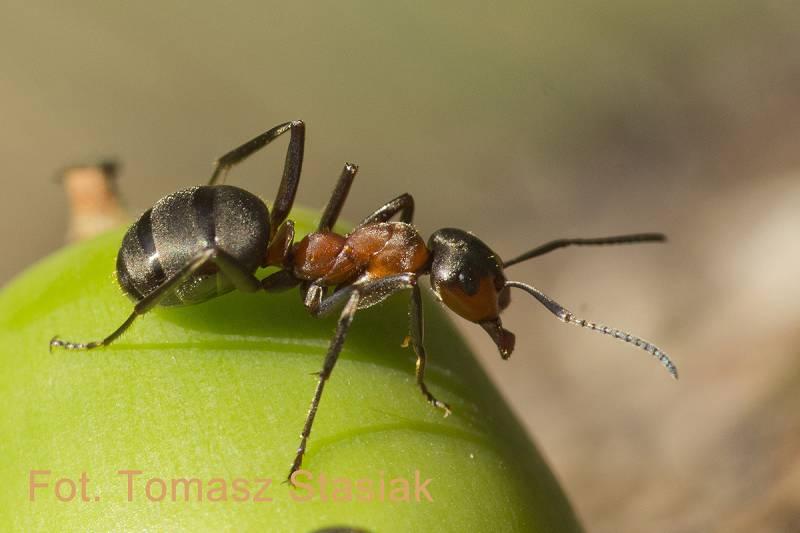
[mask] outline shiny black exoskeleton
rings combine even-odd
[[[294,234],[292,222],[286,220],[296,195],[303,159],[305,128],[303,121],[292,121],[274,127],[221,157],[218,161],[208,185],[181,190],[160,200],[131,226],[125,235],[117,259],[117,280],[124,291],[135,303],[133,311],[125,322],[104,339],[85,343],[68,342],[54,337],[49,345],[69,349],[91,349],[110,344],[124,332],[138,316],[158,305],[167,306],[197,304],[235,289],[252,292],[262,289],[277,290],[297,283],[281,275],[259,280],[254,277],[257,267],[283,263]],[[261,199],[246,190],[221,184],[228,170],[286,132],[291,132],[283,175],[271,214]]]
[[[129,228],[119,250],[116,269],[119,285],[135,303],[132,313],[118,328],[102,340],[85,343],[69,342],[54,336],[49,346],[75,350],[93,349],[112,343],[140,316],[156,306],[188,305],[203,302],[235,289],[249,292],[285,290],[299,285],[306,309],[314,316],[324,316],[342,307],[337,327],[328,349],[289,475],[299,470],[326,381],[331,375],[356,311],[377,303],[397,292],[411,290],[408,339],[416,355],[416,384],[429,403],[449,415],[450,407],[430,393],[424,380],[427,357],[424,346],[422,303],[418,277],[430,274],[432,291],[443,304],[464,318],[484,327],[504,359],[511,356],[516,337],[502,326],[500,314],[510,303],[510,288],[518,288],[530,294],[561,320],[635,345],[654,355],[677,379],[677,370],[666,354],[653,345],[625,332],[579,318],[533,286],[506,279],[506,267],[566,246],[663,241],[664,235],[648,233],[591,239],[558,239],[505,262],[474,234],[451,227],[434,232],[426,244],[413,225],[414,202],[411,195],[403,194],[383,205],[357,225],[353,231],[344,236],[332,231],[358,169],[346,163],[316,230],[295,244],[293,222],[287,219],[297,191],[303,160],[305,124],[297,120],[276,126],[219,158],[209,184],[182,190],[162,198]],[[285,133],[290,132],[284,171],[274,203],[270,210],[260,198],[243,189],[221,184],[228,170]],[[259,267],[276,266],[279,270],[259,280],[255,275]]]
[[[116,271],[119,284],[130,298],[137,302],[155,290],[169,278],[176,275],[204,251],[213,248],[223,250],[247,273],[254,274],[259,267],[266,266],[266,257],[270,236],[269,211],[262,200],[248,191],[228,185],[194,187],[173,193],[160,200],[131,226],[124,237],[117,258]],[[160,306],[186,305],[199,303],[235,289],[233,282],[217,268],[208,268],[196,273],[160,301]]]

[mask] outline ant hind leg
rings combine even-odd
[[[88,350],[108,345],[112,343],[130,327],[137,317],[146,313],[159,304],[162,300],[185,282],[192,275],[209,262],[216,264],[220,270],[234,285],[237,289],[248,292],[254,292],[261,287],[259,280],[243,267],[232,257],[224,251],[213,248],[208,248],[199,253],[180,270],[171,276],[155,289],[136,303],[133,310],[126,320],[113,332],[101,340],[84,343],[79,343],[63,340],[55,336],[50,342],[50,348],[57,347],[72,350]]]
[[[171,276],[153,291],[137,302],[128,318],[113,332],[101,340],[84,343],[79,343],[63,340],[55,336],[50,342],[50,348],[58,347],[70,350],[87,350],[109,345],[128,329],[137,317],[147,312],[157,305],[163,298],[169,294],[211,259],[214,250],[209,249],[202,252],[180,270]]]
[[[272,209],[270,221],[273,234],[287,217],[292,207],[298,186],[303,162],[305,131],[305,124],[299,120],[281,124],[261,134],[222,156],[215,163],[216,167],[208,185],[211,186],[224,181],[225,176],[230,168],[243,161],[287,131],[291,132],[289,144],[287,150],[282,179]]]

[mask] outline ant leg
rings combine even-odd
[[[625,244],[645,242],[661,242],[666,241],[666,236],[659,233],[643,233],[609,237],[595,238],[557,239],[539,246],[515,258],[504,262],[503,266],[505,268],[524,261],[531,258],[543,255],[557,249],[574,245],[582,246],[587,245],[598,245]]]
[[[224,251],[212,247],[201,252],[181,269],[166,280],[154,290],[136,303],[132,312],[126,320],[114,331],[102,340],[85,343],[77,343],[61,340],[56,336],[50,342],[50,347],[60,347],[71,350],[86,350],[109,345],[127,330],[137,317],[147,312],[157,305],[160,301],[183,283],[193,274],[209,262],[216,264],[221,272],[230,280],[237,289],[248,292],[254,292],[260,289],[261,285],[259,280],[239,264],[237,260]]]
[[[261,289],[261,281],[239,263],[239,261],[226,252],[220,249],[213,249],[213,254],[210,261],[217,265],[220,271],[233,285],[238,290],[245,292],[255,292]]]
[[[340,316],[335,334],[330,344],[321,370],[318,375],[318,383],[300,436],[301,438],[296,454],[287,478],[288,483],[292,483],[292,475],[300,468],[306,449],[308,440],[326,382],[332,372],[340,353],[348,330],[357,311],[360,295],[358,291],[352,291]]]
[[[403,273],[347,286],[337,290],[329,296],[325,295],[326,287],[315,283],[309,284],[302,292],[305,306],[311,315],[315,317],[322,317],[330,314],[344,303],[352,292],[360,292],[361,298],[360,309],[377,304],[400,290],[411,288],[417,284],[417,275],[413,273]]]
[[[281,270],[274,273],[261,280],[261,287],[268,292],[282,292],[293,288],[302,282],[294,276],[291,271],[285,270]]]
[[[426,364],[426,352],[424,346],[424,327],[421,295],[420,286],[416,284],[413,286],[409,309],[409,331],[412,346],[417,356],[416,367],[416,381],[422,393],[430,404],[444,411],[444,416],[448,416],[451,412],[450,407],[444,402],[437,400],[429,391],[424,381],[424,376]]]
[[[173,290],[179,286],[213,257],[214,249],[209,249],[202,252],[180,270],[171,276],[158,287],[136,303],[132,312],[126,320],[114,331],[102,340],[85,343],[78,343],[61,340],[56,336],[50,342],[50,347],[60,347],[71,350],[86,350],[109,345],[127,330],[137,317],[152,309],[166,296]]]
[[[414,201],[412,195],[405,193],[385,204],[359,223],[356,228],[359,228],[373,223],[386,222],[399,212],[401,222],[411,223],[413,219],[414,209]]]
[[[354,178],[358,170],[358,166],[350,163],[346,163],[339,178],[321,218],[319,224],[317,231],[321,232],[326,231],[330,231],[336,222],[349,192]]]
[[[350,285],[323,299],[324,287],[314,284],[309,285],[306,305],[313,316],[323,316],[329,314],[342,302],[346,302],[340,316],[335,334],[330,344],[321,370],[318,374],[318,382],[301,435],[301,439],[287,479],[291,484],[291,476],[300,468],[325,384],[330,376],[341,352],[349,328],[356,312],[361,307],[369,305],[377,301],[370,296],[376,296],[381,299],[393,293],[416,285],[416,274],[406,273],[367,282],[360,285]]]
[[[286,263],[294,240],[295,232],[294,222],[290,220],[286,220],[275,231],[267,248],[266,266],[273,266],[284,267]]]
[[[282,179],[273,205],[270,221],[273,233],[286,218],[293,204],[299,181],[303,161],[305,130],[305,124],[299,120],[281,124],[261,134],[222,156],[215,163],[216,167],[208,185],[213,185],[224,181],[225,176],[231,167],[241,162],[262,148],[287,131],[291,131],[290,139],[287,151]]]

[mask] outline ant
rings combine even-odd
[[[521,289],[535,298],[560,320],[634,344],[655,356],[676,379],[677,369],[661,349],[628,333],[581,319],[533,286],[507,279],[503,269],[566,246],[597,245],[665,241],[664,234],[648,233],[589,239],[562,239],[549,242],[505,262],[482,241],[464,230],[447,228],[436,231],[426,243],[412,224],[415,204],[411,195],[404,193],[380,207],[344,236],[332,231],[359,167],[346,163],[315,231],[294,243],[294,223],[287,219],[299,184],[304,150],[305,124],[299,120],[280,124],[220,157],[208,185],[188,188],[162,198],[130,227],[123,238],[116,262],[116,277],[122,289],[135,303],[132,313],[116,330],[102,340],[85,343],[70,342],[54,337],[49,346],[75,350],[87,350],[109,345],[126,331],[137,318],[156,306],[195,305],[233,290],[278,292],[298,286],[305,306],[313,317],[325,316],[342,307],[335,333],[330,342],[288,478],[300,468],[325,385],[333,370],[357,310],[375,305],[401,290],[411,290],[409,339],[416,355],[416,384],[429,403],[449,416],[450,407],[430,393],[424,379],[427,357],[423,343],[423,321],[419,277],[428,273],[435,297],[458,315],[483,327],[496,345],[502,358],[508,360],[515,346],[515,335],[503,328],[499,313],[510,304],[510,288]],[[288,131],[290,135],[283,174],[271,212],[260,198],[243,189],[222,184],[229,170]],[[280,269],[260,280],[254,275],[260,267],[276,266]],[[400,221],[389,221],[398,214]]]

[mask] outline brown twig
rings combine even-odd
[[[118,167],[115,162],[103,161],[97,164],[72,166],[65,169],[61,174],[63,184],[68,197],[70,214],[66,238],[68,242],[75,242],[89,238],[103,232],[117,227],[128,222],[129,216],[120,204],[115,184]]]

